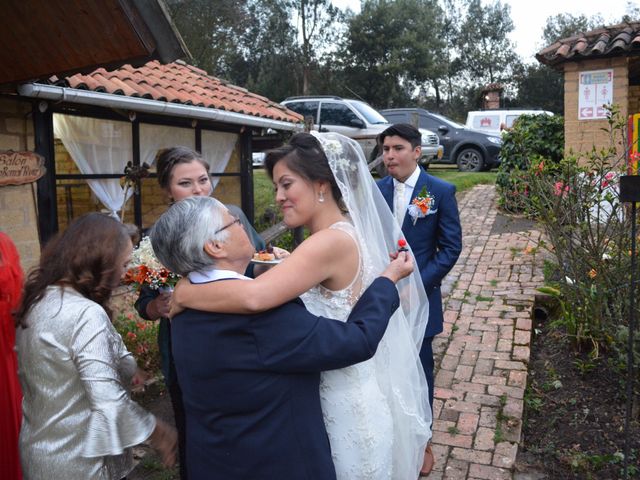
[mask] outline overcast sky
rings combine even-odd
[[[626,10],[627,0],[502,0],[502,2],[511,5],[511,17],[514,23],[515,29],[511,34],[511,39],[516,45],[516,51],[527,62],[534,61],[533,55],[546,46],[541,44],[542,33],[548,17],[563,13],[570,13],[574,15],[584,14],[589,17],[598,14],[608,23],[619,21]],[[331,0],[335,5],[341,8],[349,7],[357,13],[360,9],[360,0]],[[494,3],[490,0],[482,0],[486,4]],[[631,2],[637,6],[639,2]]]

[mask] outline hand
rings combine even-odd
[[[148,317],[154,320],[163,317],[167,317],[169,316],[172,293],[170,292],[161,292],[159,296],[147,304],[146,311]]]
[[[167,424],[167,423],[156,417],[156,426],[149,439],[150,444],[160,455],[162,462],[165,467],[172,467],[176,463],[177,443],[177,434],[175,429]]]
[[[414,270],[414,262],[412,256],[407,252],[397,252],[389,255],[393,259],[380,276],[386,277],[396,283],[401,279],[409,275]]]
[[[181,291],[182,287],[185,283],[189,284],[190,282],[186,279],[182,277],[174,287],[172,298],[171,296],[170,307],[167,317],[172,318],[180,313],[185,309],[181,302]]]
[[[137,367],[136,371],[131,380],[131,390],[134,392],[143,392],[145,389],[145,383],[149,378],[149,374],[145,371]]]
[[[277,247],[272,247],[272,252],[274,255],[275,259],[283,259],[290,255],[290,252],[285,249],[284,249]]]

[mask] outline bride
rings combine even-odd
[[[307,226],[311,235],[279,264],[251,282],[220,281],[196,286],[182,280],[174,294],[173,300],[177,307],[219,312],[246,313],[266,310],[300,296],[311,313],[346,320],[353,305],[387,262],[389,253],[397,249],[396,242],[403,235],[367,169],[364,154],[356,142],[341,135],[330,133],[313,134],[299,133],[292,137],[289,144],[268,152],[265,159],[266,168],[274,183],[277,199],[288,227]],[[417,271],[398,285],[402,306],[394,315],[376,354],[371,360],[344,369],[322,372],[320,388],[321,403],[338,480],[414,480],[418,477],[426,444],[430,438],[431,411],[428,402],[427,386],[418,355],[428,316],[428,304]]]

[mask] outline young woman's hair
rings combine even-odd
[[[341,192],[330,167],[328,160],[318,140],[312,135],[308,133],[297,133],[292,136],[287,144],[275,149],[266,152],[264,164],[269,176],[273,179],[273,170],[276,164],[280,161],[284,161],[289,169],[309,181],[316,181],[325,182],[330,185],[333,197],[340,207],[344,209]]]
[[[114,286],[115,276],[119,269],[118,262],[129,243],[137,241],[137,230],[135,226],[123,224],[110,216],[100,213],[88,213],[74,220],[65,231],[59,234],[47,243],[41,255],[39,265],[31,271],[26,281],[22,303],[16,315],[17,324],[26,327],[25,320],[32,306],[42,299],[48,286],[54,285],[69,286],[85,297],[99,304],[111,315],[107,304]]]
[[[201,156],[199,153],[187,147],[181,146],[176,146],[159,150],[156,156],[157,179],[161,188],[168,191],[173,170],[177,165],[197,161],[209,172],[210,166]]]

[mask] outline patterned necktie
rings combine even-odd
[[[403,221],[405,214],[407,206],[405,202],[405,194],[404,196],[405,188],[405,184],[401,182],[397,182],[395,186],[394,193],[394,214],[400,226],[402,226]]]

